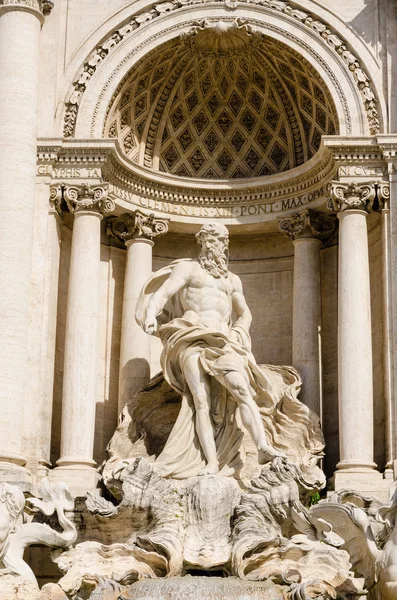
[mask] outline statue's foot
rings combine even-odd
[[[204,468],[199,471],[199,476],[210,475],[216,474],[220,471],[218,463],[208,463]]]
[[[276,459],[285,459],[286,455],[282,452],[278,451],[270,446],[263,447],[258,450],[258,460],[259,464],[263,465],[271,462]]]

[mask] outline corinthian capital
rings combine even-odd
[[[102,215],[110,212],[114,210],[115,206],[114,202],[108,198],[108,185],[106,184],[91,186],[87,184],[72,186],[66,184],[62,184],[62,199],[66,204],[70,213],[79,213],[85,211],[97,212]]]
[[[290,217],[280,220],[279,225],[280,231],[286,235],[289,239],[293,241],[300,238],[315,238],[324,242],[330,240],[336,232],[336,222],[335,218],[325,213],[317,212],[311,209],[307,209],[299,213],[293,213]]]
[[[374,200],[376,196],[376,191],[375,184],[372,182],[361,184],[352,183],[346,184],[338,182],[333,182],[331,185],[331,197],[328,203],[328,207],[335,212],[342,212],[350,210],[360,210],[368,213],[371,212]]]
[[[40,12],[46,17],[51,11],[55,3],[51,0],[0,0],[0,9],[3,7],[7,7],[9,10],[13,8],[30,8],[36,10]]]
[[[120,216],[109,221],[109,234],[123,242],[127,242],[136,239],[142,239],[152,241],[156,236],[167,233],[168,229],[168,224],[167,220],[155,219],[154,214],[146,215],[138,211],[134,213],[125,213]]]

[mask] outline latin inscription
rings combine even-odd
[[[176,204],[165,201],[157,200],[141,197],[127,190],[115,186],[111,186],[111,190],[118,198],[136,205],[137,204],[147,209],[168,214],[176,214],[182,216],[205,218],[233,218],[259,216],[273,213],[277,213],[294,209],[298,209],[324,195],[326,189],[322,188],[311,193],[299,195],[295,197],[272,202],[252,204],[247,203],[243,205],[226,207],[218,206],[199,206]]]

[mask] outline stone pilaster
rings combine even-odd
[[[44,18],[45,3],[33,0],[0,0],[0,71],[1,75],[0,100],[0,276],[2,283],[2,293],[0,297],[0,363],[1,367],[0,390],[2,416],[0,426],[0,480],[18,483],[25,488],[30,485],[30,474],[24,467],[26,462],[23,445],[23,416],[27,403],[32,401],[27,393],[28,361],[28,340],[30,309],[32,252],[34,223],[38,92],[38,79],[40,56],[40,31]]]
[[[148,280],[152,273],[152,249],[155,237],[168,232],[168,224],[166,220],[155,219],[153,214],[146,215],[138,211],[134,213],[126,213],[111,221],[109,228],[112,235],[124,242],[127,249],[127,256],[124,287],[120,360],[119,391],[119,413],[128,401],[150,378],[150,358],[151,338],[140,328],[135,319],[135,312],[137,300],[144,283]]]
[[[381,477],[373,460],[373,391],[370,283],[368,250],[367,217],[372,208],[377,191],[373,183],[357,184],[353,183],[345,184],[334,182],[331,188],[330,208],[337,212],[339,224],[338,315],[338,379],[340,458],[335,475],[336,490],[347,487],[363,491],[372,491],[373,483]]]
[[[61,455],[54,473],[58,477],[68,482],[74,495],[78,495],[95,486],[97,478],[93,456],[97,378],[97,341],[99,312],[100,272],[100,225],[103,215],[114,209],[114,203],[108,199],[107,185],[88,186],[84,184],[80,186],[63,186],[62,200],[74,215],[66,323],[62,408],[61,443]]]
[[[323,241],[329,240],[334,236],[336,229],[336,221],[334,217],[308,209],[300,213],[296,213],[287,218],[280,221],[279,228],[293,243],[294,247],[293,319],[293,333],[292,356],[293,364],[301,374],[303,382],[301,397],[302,401],[312,410],[321,417],[322,413],[321,388],[321,356],[320,352],[321,320],[321,283],[320,250]]]
[[[381,182],[377,184],[377,197],[380,214],[381,240],[382,275],[383,322],[383,375],[385,418],[386,474],[393,478],[393,465],[396,458],[396,413],[393,368],[394,353],[393,348],[392,303],[392,276],[391,247],[390,206],[390,184]]]

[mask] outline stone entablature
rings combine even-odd
[[[332,181],[339,178],[342,183],[364,183],[370,179],[379,182],[388,182],[389,174],[395,171],[393,160],[388,158],[393,141],[389,135],[386,141],[383,136],[375,137],[349,138],[342,136],[326,136],[318,153],[307,163],[287,172],[271,176],[235,181],[230,186],[230,181],[195,180],[153,172],[129,162],[121,153],[117,142],[113,140],[90,141],[64,140],[42,140],[38,148],[37,175],[55,184],[66,182],[70,185],[88,183],[99,186],[104,181],[109,184],[108,196],[121,211],[138,209],[162,217],[171,217],[181,223],[198,223],[209,218],[222,219],[227,225],[273,221],[276,226],[283,214],[287,215],[301,211],[306,208],[319,210],[326,207]]]

